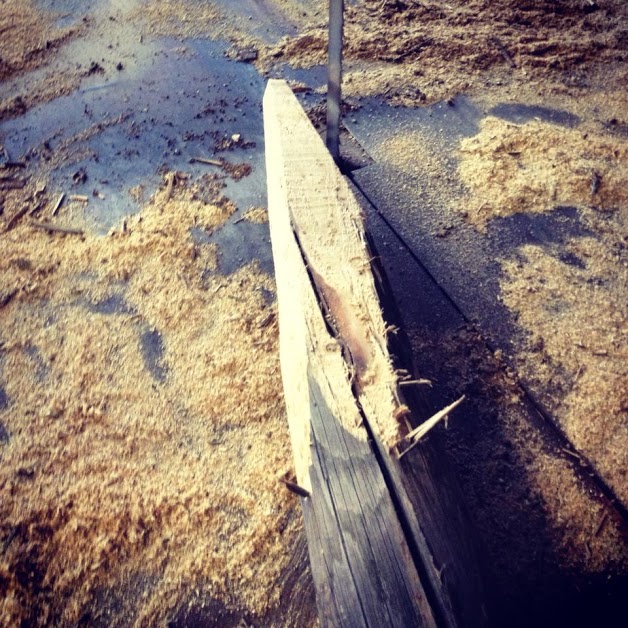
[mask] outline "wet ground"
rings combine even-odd
[[[49,192],[89,196],[84,215],[98,233],[105,233],[124,216],[135,212],[164,182],[164,172],[180,171],[195,179],[207,173],[222,173],[216,166],[192,161],[196,158],[224,159],[234,164],[251,164],[252,174],[238,181],[226,177],[223,193],[239,208],[225,225],[211,234],[194,233],[200,243],[212,241],[219,245],[219,272],[228,275],[255,258],[267,272],[272,272],[272,258],[267,225],[240,220],[249,207],[266,207],[263,124],[261,106],[265,80],[250,63],[234,61],[226,56],[230,41],[142,37],[126,16],[143,3],[138,0],[41,0],[38,5],[54,14],[59,25],[79,24],[84,18],[101,25],[88,37],[69,41],[56,61],[59,67],[81,67],[80,87],[71,94],[34,107],[21,116],[0,122],[0,140],[12,158],[49,173]],[[483,116],[490,114],[516,123],[537,118],[557,125],[576,126],[580,121],[569,113],[536,106],[503,104],[486,111],[465,97],[423,109],[392,108],[376,98],[363,101],[345,118],[345,157],[361,153],[350,177],[365,196],[369,224],[398,297],[405,325],[432,338],[429,358],[419,362],[422,370],[441,383],[430,395],[435,408],[454,393],[456,379],[437,358],[450,358],[438,344],[472,325],[464,342],[484,365],[495,348],[511,353],[518,343],[516,322],[498,301],[499,260],[524,242],[559,244],[565,236],[582,233],[576,210],[562,207],[550,217],[520,215],[494,223],[487,237],[481,237],[459,217],[446,213],[427,177],[412,179],[389,164],[381,146],[390,136],[417,131],[433,136],[452,177],[456,166],[451,154],[462,137],[474,135]],[[512,467],[500,486],[507,498],[507,521],[520,523],[504,530],[494,519],[500,495],[487,487],[479,457],[502,446],[506,438],[494,431],[488,393],[483,389],[467,416],[479,419],[477,431],[463,429],[449,436],[449,447],[459,455],[455,464],[462,477],[466,463],[474,467],[462,483],[476,501],[469,504],[483,544],[490,545],[485,567],[496,592],[492,601],[495,625],[561,625],[561,616],[577,624],[585,616],[571,611],[604,602],[611,610],[620,609],[619,586],[603,589],[598,578],[564,573],[554,566],[539,503],[522,510],[512,495],[521,495],[521,471]],[[296,25],[277,11],[272,3],[248,0],[218,3],[239,23],[248,24],[252,33],[269,42],[296,31]],[[571,447],[543,413],[542,399],[525,391],[527,416],[553,447]],[[142,353],[156,380],[165,378],[160,337],[147,330],[142,336]],[[285,68],[276,73],[318,89],[324,82],[324,69],[296,70]],[[46,68],[0,85],[2,99],[35,83]],[[592,472],[586,487],[608,506],[613,492]],[[523,560],[520,570],[490,564],[496,559],[495,538],[502,546],[497,558],[504,563],[521,561],[530,546],[534,555]],[[322,97],[310,92],[301,97],[307,106],[320,104]],[[116,301],[97,306],[119,312],[126,305]],[[193,612],[182,610],[177,625],[191,625],[185,618]],[[413,340],[414,353],[425,355],[425,347]],[[425,307],[407,295],[425,294]],[[0,411],[7,400],[0,388]],[[141,195],[129,192],[142,185]],[[0,441],[6,438],[0,423]]]

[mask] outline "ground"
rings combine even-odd
[[[317,620],[297,499],[278,482],[293,472],[279,376],[273,278],[265,208],[264,142],[260,106],[266,76],[290,79],[314,121],[320,123],[324,92],[325,2],[297,0],[227,1],[3,0],[0,7],[0,425],[0,613],[2,625],[311,625]],[[622,0],[453,1],[357,0],[347,3],[344,156],[349,176],[362,194],[369,226],[399,305],[419,376],[433,380],[427,399],[436,409],[465,393],[468,402],[434,432],[459,477],[486,573],[491,625],[613,625],[614,614],[626,610],[622,595],[627,579],[628,443],[626,349],[628,126],[628,9]]]

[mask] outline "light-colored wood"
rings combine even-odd
[[[298,484],[311,494],[302,501],[321,624],[327,626],[436,626],[435,621],[379,463],[368,440],[362,413],[351,386],[375,385],[378,368],[392,378],[389,362],[374,360],[368,311],[346,310],[341,306],[347,292],[337,290],[343,278],[357,285],[357,275],[365,272],[363,241],[345,257],[362,256],[361,261],[344,277],[330,266],[305,267],[303,242],[314,235],[311,230],[295,232],[295,211],[312,215],[337,200],[326,191],[314,189],[319,185],[336,189],[338,177],[330,157],[285,82],[270,81],[264,99],[269,216],[279,307],[281,368]],[[324,320],[318,298],[325,300],[327,312],[334,312],[334,320]],[[384,330],[377,302],[369,304],[379,316],[379,334]],[[317,295],[311,278],[319,285]],[[320,179],[317,168],[328,178]],[[328,275],[333,276],[331,283],[325,282]],[[315,188],[308,175],[314,175]],[[353,217],[359,225],[359,212]]]
[[[476,563],[471,530],[460,505],[459,492],[445,460],[427,438],[400,461],[393,446],[409,433],[408,413],[388,350],[387,331],[377,294],[386,294],[384,272],[373,257],[365,234],[361,207],[286,83],[270,80],[264,100],[270,226],[278,289],[281,365],[298,483],[312,495],[302,500],[319,608],[324,625],[366,625],[352,617],[372,618],[383,598],[402,608],[407,602],[391,593],[390,583],[400,580],[405,591],[417,586],[416,568],[422,576],[414,604],[421,625],[431,625],[436,619],[440,627],[481,626],[484,622],[482,586]],[[360,599],[379,599],[373,607],[356,602],[356,596]],[[377,620],[388,625],[396,624],[383,612]],[[377,571],[377,582],[368,579]]]

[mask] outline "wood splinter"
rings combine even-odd
[[[440,421],[444,419],[465,400],[466,396],[462,395],[460,398],[448,406],[431,417],[409,433],[405,438],[413,442],[408,447],[398,455],[398,459],[400,459],[416,446],[424,436],[436,426]]]
[[[192,163],[200,163],[220,167],[224,166],[222,161],[201,157],[193,157],[189,160],[191,164]]]
[[[280,479],[280,482],[284,484],[288,490],[297,495],[306,498],[310,497],[310,492],[305,489],[297,484],[285,479]]]
[[[58,212],[62,205],[65,198],[65,193],[61,193],[52,211],[52,217],[56,216]]]
[[[425,385],[430,387],[430,389],[433,385],[433,382],[431,380],[427,379],[416,379],[412,380],[403,380],[399,382],[399,386],[421,385]]]
[[[31,221],[30,224],[34,227],[38,229],[44,230],[50,233],[57,233],[69,235],[73,235],[84,236],[84,231],[79,229],[58,226],[50,223],[43,222]]]

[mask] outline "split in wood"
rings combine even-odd
[[[69,235],[73,235],[84,236],[84,231],[79,229],[58,226],[50,223],[43,222],[31,221],[32,226],[38,229],[44,230],[50,233],[57,233]]]
[[[306,498],[310,497],[310,492],[305,489],[297,484],[284,479],[280,479],[280,482],[284,484],[286,488],[295,494],[300,496]]]
[[[412,442],[403,452],[398,455],[399,460],[416,446],[424,436],[436,426],[440,421],[444,419],[465,400],[466,396],[462,395],[460,398],[448,406],[431,417],[409,433],[404,439]]]

